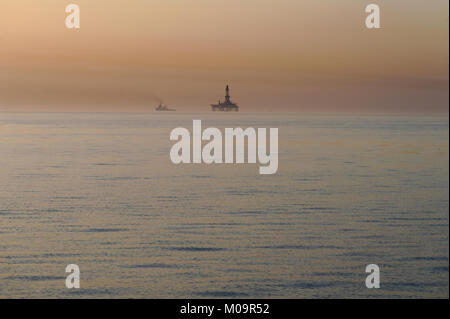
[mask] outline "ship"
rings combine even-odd
[[[161,103],[160,103],[158,107],[155,108],[156,111],[177,111],[174,109],[170,109],[166,106]]]
[[[212,111],[239,111],[239,106],[231,101],[230,98],[229,91],[229,87],[227,84],[226,89],[225,102],[218,101],[218,104],[211,104]]]

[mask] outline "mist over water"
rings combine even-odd
[[[127,297],[144,298],[285,297],[289,298],[426,297],[448,298],[449,278],[449,160],[449,117],[363,116],[286,114],[219,113],[185,114],[171,112],[134,114],[104,113],[0,113],[0,297],[70,298]],[[279,128],[279,167],[276,175],[259,175],[258,164],[187,164],[173,165],[169,158],[171,130],[180,126],[192,130],[192,119],[201,119],[203,127],[275,127]],[[65,289],[65,266],[76,263],[81,269],[81,290]],[[365,286],[365,266],[372,263],[379,264],[381,272],[381,288],[369,290]]]

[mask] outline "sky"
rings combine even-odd
[[[225,85],[230,84],[232,100],[240,105],[242,111],[287,112],[416,113],[448,113],[449,0],[370,0],[130,0],[126,1],[112,0],[2,0],[0,4],[0,111],[152,111],[160,100],[179,111],[207,111],[210,104],[223,97]],[[65,26],[65,6],[71,3],[78,4],[81,10],[81,28],[68,30]],[[365,7],[375,2],[381,7],[381,29],[367,29]]]

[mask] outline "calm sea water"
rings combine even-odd
[[[114,297],[156,298],[225,297],[351,298],[388,297],[449,297],[449,118],[385,116],[334,116],[330,115],[217,113],[186,114],[172,113],[110,114],[0,113],[0,297],[80,298]],[[173,165],[169,158],[169,132],[178,125],[192,130],[192,119],[201,119],[204,127],[279,127],[279,169],[276,175],[260,175],[256,164],[224,165]],[[81,290],[65,289],[65,266],[76,263],[81,268]],[[377,263],[381,270],[381,288],[369,290],[365,286],[365,265]]]

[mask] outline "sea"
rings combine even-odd
[[[217,112],[201,113],[157,112],[141,113],[0,113],[0,298],[449,298],[449,116],[413,115],[379,115]],[[259,175],[259,164],[173,164],[168,153],[175,142],[169,139],[171,131],[178,126],[192,131],[193,119],[202,121],[203,128],[278,128],[278,171],[272,175]],[[66,284],[66,267],[70,264],[78,265],[80,270],[80,289],[67,289]],[[375,263],[380,269],[380,289],[366,288],[366,266]]]

